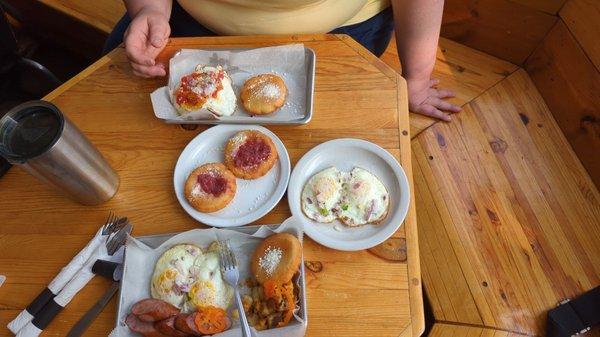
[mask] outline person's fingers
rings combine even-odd
[[[154,59],[145,52],[147,50],[146,45],[148,33],[148,26],[144,20],[136,20],[134,19],[126,32],[124,40],[126,54],[130,61],[139,64],[147,65],[151,66],[155,64]]]
[[[152,78],[152,76],[150,76],[144,73],[139,72],[135,70],[132,71],[134,75],[139,77],[146,78]]]
[[[430,104],[436,108],[441,110],[454,112],[455,113],[461,111],[461,108],[455,105],[436,97],[430,97],[426,102]]]
[[[429,87],[433,87],[439,84],[440,82],[440,80],[438,79],[431,79],[429,83]]]
[[[447,121],[451,121],[451,117],[447,114],[434,107],[434,106],[430,104],[425,103],[421,105],[420,105],[418,110],[416,111],[415,112],[428,116],[442,120]]]
[[[452,98],[456,96],[454,92],[450,90],[442,89],[435,89],[436,91],[436,96],[439,98]]]
[[[157,48],[161,49],[165,46],[167,41],[170,34],[170,27],[167,21],[160,18],[152,17],[148,19],[149,35],[149,40],[152,45]]]
[[[166,71],[163,65],[161,64],[150,66],[133,63],[131,63],[131,65],[133,69],[134,74],[144,77],[161,77],[166,75]]]

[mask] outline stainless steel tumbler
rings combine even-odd
[[[5,116],[0,119],[0,154],[13,164],[21,167],[37,178],[59,189],[78,202],[87,205],[93,205],[102,203],[112,198],[117,191],[119,184],[119,177],[99,152],[80,131],[77,127],[66,118],[55,105],[45,101],[31,101],[22,104],[10,110]]]

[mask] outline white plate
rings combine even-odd
[[[220,125],[212,127],[196,136],[185,148],[178,159],[174,173],[174,185],[177,199],[187,213],[197,220],[208,225],[218,227],[230,227],[246,225],[266,215],[281,199],[286,189],[290,174],[290,165],[289,156],[284,145],[276,135],[264,127],[253,125]],[[202,164],[213,162],[224,162],[224,150],[227,140],[240,131],[249,129],[261,131],[272,139],[277,149],[278,155],[278,161],[266,175],[258,179],[252,180],[237,179],[237,190],[234,198],[229,205],[219,211],[211,213],[203,213],[196,210],[188,203],[184,195],[184,184],[191,171]]]
[[[396,232],[405,219],[409,207],[410,193],[408,181],[404,171],[396,159],[388,152],[382,148],[370,142],[358,139],[338,139],[323,143],[312,149],[302,157],[293,170],[288,189],[288,200],[291,212],[295,216],[305,220],[305,233],[318,243],[334,249],[350,251],[366,249],[380,244]],[[378,177],[388,190],[390,198],[390,209],[385,219],[377,225],[366,225],[358,227],[347,227],[337,220],[331,223],[318,223],[305,216],[301,208],[301,194],[305,184],[315,174],[322,170],[332,166],[336,166],[339,170],[349,172],[355,167],[360,167],[369,171]]]

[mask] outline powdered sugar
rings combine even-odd
[[[239,132],[230,140],[233,146],[232,151],[232,156],[235,157],[240,146],[246,141],[247,137],[246,133],[242,132]]]
[[[261,87],[257,94],[257,95],[268,98],[275,99],[280,97],[281,93],[279,86],[275,85],[271,83],[268,83]]]
[[[279,264],[281,260],[283,252],[280,248],[274,248],[270,246],[266,249],[264,256],[259,258],[259,266],[264,270],[267,275],[271,276]]]
[[[248,85],[248,90],[250,98],[257,99],[265,99],[268,101],[272,101],[280,99],[282,95],[282,89],[277,83],[273,82],[273,76],[277,76],[275,75],[269,76],[265,75],[261,75],[257,78],[254,78],[254,82]]]
[[[206,195],[206,193],[204,192],[199,184],[196,184],[192,190],[191,193],[192,196],[196,198],[201,197]]]

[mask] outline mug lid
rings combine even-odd
[[[11,162],[16,163],[23,163],[46,152],[57,142],[61,135],[64,128],[65,120],[64,116],[56,106],[50,102],[39,100],[34,100],[23,103],[14,107],[5,114],[0,120],[0,155]]]

